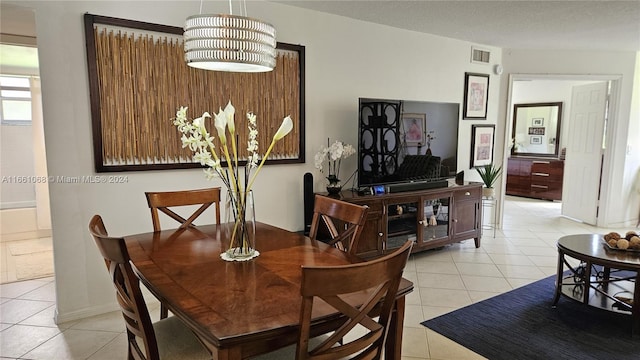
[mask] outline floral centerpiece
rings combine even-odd
[[[340,192],[342,187],[339,176],[341,161],[355,153],[354,147],[348,144],[345,144],[340,141],[335,141],[333,144],[329,145],[330,142],[328,138],[327,147],[322,147],[319,152],[315,156],[315,167],[325,175],[329,183],[327,186],[327,191],[331,194],[336,194]],[[326,160],[327,164],[327,167],[322,166]]]
[[[255,249],[255,228],[253,203],[251,189],[255,180],[276,142],[288,134],[294,128],[290,116],[285,117],[280,127],[273,137],[270,145],[260,161],[258,150],[256,115],[247,112],[249,134],[247,144],[248,158],[244,167],[239,165],[237,138],[235,124],[235,110],[230,101],[224,110],[220,109],[219,113],[214,115],[214,124],[221,147],[217,149],[213,142],[214,138],[208,131],[206,127],[206,121],[212,117],[208,112],[190,122],[187,117],[187,107],[181,107],[177,112],[173,123],[182,134],[182,146],[187,147],[194,152],[192,161],[197,162],[207,167],[204,171],[207,179],[220,178],[228,190],[228,205],[227,214],[232,211],[234,218],[234,224],[230,238],[229,249],[220,255],[226,260],[249,259],[255,257],[258,253]],[[222,167],[221,160],[226,161],[226,167]]]

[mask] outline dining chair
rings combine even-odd
[[[148,204],[151,211],[154,232],[161,230],[159,215],[159,211],[164,213],[181,224],[179,229],[183,229],[193,225],[192,222],[202,214],[207,209],[213,204],[215,208],[215,216],[216,224],[220,224],[220,206],[221,190],[219,186],[215,188],[210,188],[194,190],[173,191],[165,192],[145,192]],[[195,205],[201,205],[187,220],[169,208],[171,207],[192,206]],[[160,313],[160,318],[163,319],[168,316],[168,309],[161,302]]]
[[[116,296],[125,321],[128,345],[128,359],[155,360],[183,359],[187,360],[212,359],[212,355],[203,346],[189,328],[184,325],[180,319],[175,316],[152,323],[139,284],[139,280],[134,273],[130,262],[130,258],[123,238],[109,237],[102,219],[99,215],[94,215],[89,224],[89,231],[104,259],[112,281],[116,290]]]
[[[400,248],[385,256],[366,262],[337,266],[302,266],[300,328],[298,341],[295,347],[295,360],[315,359],[331,360],[348,358],[359,359],[381,359],[383,354],[399,285],[413,245],[412,241],[406,241]],[[324,336],[311,337],[313,315],[315,306],[323,313],[334,309],[344,316],[345,320],[337,330]],[[255,358],[260,360],[293,359],[293,345]],[[367,300],[362,304],[351,304],[349,294],[367,292]]]
[[[213,204],[215,208],[215,216],[216,224],[220,224],[220,208],[221,188],[212,188],[192,190],[161,192],[145,192],[148,204],[151,211],[154,231],[161,231],[159,216],[159,211],[164,213],[181,224],[179,228],[182,229],[193,225],[192,222],[197,218],[208,208]],[[202,205],[186,219],[169,208],[173,207],[191,206],[194,205]]]
[[[369,210],[368,206],[349,203],[341,200],[325,196],[316,195],[314,201],[314,211],[310,228],[309,237],[314,240],[320,240],[324,231],[328,233],[328,244],[334,246],[351,254],[356,255],[358,248],[358,242]]]

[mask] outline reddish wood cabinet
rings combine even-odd
[[[512,157],[508,159],[507,174],[506,194],[534,198],[549,200],[562,200],[562,188],[564,161],[557,159],[531,158],[518,157]]]
[[[447,187],[376,195],[359,195],[355,192],[343,190],[340,195],[340,200],[369,206],[368,218],[359,241],[358,254],[365,258],[375,257],[400,246],[407,240],[414,240],[413,252],[422,251],[469,239],[474,239],[476,247],[480,246],[482,219],[481,201],[482,197],[482,183],[467,183],[459,186],[451,182]]]

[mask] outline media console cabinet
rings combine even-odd
[[[468,182],[458,186],[452,180],[447,182],[447,186],[439,188],[372,195],[359,195],[356,191],[343,190],[337,197],[344,201],[369,206],[368,217],[361,235],[358,247],[358,253],[361,257],[370,258],[379,256],[402,245],[408,238],[414,241],[412,252],[418,252],[474,238],[476,248],[480,246],[482,221],[482,183]]]

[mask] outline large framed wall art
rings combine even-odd
[[[231,101],[236,109],[236,128],[239,139],[247,139],[246,112],[252,112],[257,115],[259,152],[263,154],[284,117],[290,114],[295,126],[288,136],[277,142],[266,163],[304,163],[305,103],[305,85],[304,80],[305,46],[277,43],[277,62],[274,71],[263,73],[237,73],[209,71],[188,67],[184,60],[182,28],[95,15],[85,14],[84,19],[89,79],[95,167],[97,172],[106,172],[194,168],[202,166],[192,161],[192,151],[182,148],[181,135],[173,124],[177,109],[182,106],[188,107],[188,118],[199,118],[205,111],[212,114]],[[246,145],[239,149],[239,158],[247,158]],[[215,134],[213,123],[208,129]]]

